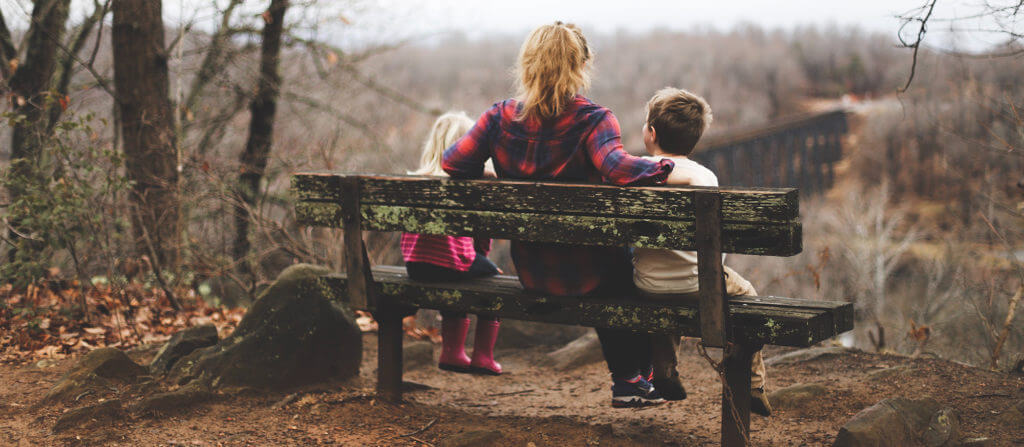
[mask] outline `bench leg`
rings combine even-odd
[[[403,314],[393,307],[386,304],[385,298],[378,308],[376,317],[378,324],[378,372],[377,391],[379,396],[383,399],[394,402],[402,401],[402,386],[403,358],[402,349],[403,329],[402,324]]]
[[[723,389],[721,445],[727,447],[746,447],[749,437],[744,435],[750,433],[750,407],[751,397],[750,390],[752,357],[755,351],[751,346],[742,344],[734,344],[729,354],[723,359],[727,386],[732,394],[731,403],[728,397],[728,391]],[[733,407],[738,418],[734,417]]]

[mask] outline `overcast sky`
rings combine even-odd
[[[317,4],[321,10],[316,17],[325,33],[342,41],[365,39],[383,41],[415,35],[441,35],[454,31],[477,37],[499,34],[524,34],[533,27],[556,20],[579,23],[588,32],[612,32],[618,30],[641,32],[655,28],[683,30],[705,27],[728,30],[740,24],[751,23],[769,29],[788,29],[801,25],[836,26],[856,25],[866,30],[889,34],[895,40],[900,21],[895,17],[925,4],[925,0],[772,0],[768,1],[610,0],[320,0]],[[997,4],[1016,0],[941,0],[936,8],[926,44],[949,48],[954,39],[942,19],[976,14],[985,1]],[[210,7],[212,0],[164,0],[164,15],[170,25],[190,16],[212,28],[215,13]],[[976,30],[991,27],[991,23],[976,20],[956,22],[961,31],[955,43],[964,48],[975,49],[999,42],[1000,37]],[[0,0],[0,8],[13,27],[23,24],[25,15],[31,8],[31,0]],[[73,0],[74,17],[80,17],[92,9],[92,0]],[[245,4],[252,10],[265,9],[268,0],[247,0]],[[343,24],[342,16],[352,24]],[[916,28],[911,27],[908,34],[912,35]],[[227,0],[215,0],[220,5]]]
[[[788,29],[803,25],[840,26],[856,25],[864,29],[891,35],[895,41],[900,22],[896,16],[923,6],[924,0],[782,0],[760,1],[621,0],[611,1],[589,0],[519,0],[515,1],[443,0],[424,1],[384,0],[376,4],[385,6],[397,17],[403,17],[408,25],[427,30],[458,30],[475,37],[492,33],[524,33],[536,25],[556,20],[576,22],[588,30],[611,32],[618,30],[641,32],[655,28],[682,30],[704,27],[727,30],[744,23],[753,23],[769,29]],[[953,38],[948,31],[949,24],[941,19],[967,16],[977,13],[986,0],[944,0],[938,2],[930,29],[930,44],[937,46],[950,46]],[[976,47],[999,42],[998,37],[975,31],[967,33],[962,31],[986,28],[991,24],[981,21],[961,21],[956,24],[961,30],[958,45]],[[917,29],[909,27],[910,35]]]

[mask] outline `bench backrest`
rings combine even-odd
[[[457,180],[435,177],[392,175],[368,175],[310,172],[293,176],[293,191],[297,196],[296,215],[301,224],[341,228],[344,214],[342,203],[358,200],[360,225],[363,230],[394,231],[441,235],[482,236],[504,239],[596,245],[697,250],[698,195],[710,193],[720,196],[721,252],[740,254],[790,256],[802,252],[802,237],[797,189],[667,187],[621,187],[604,185],[500,180]]]

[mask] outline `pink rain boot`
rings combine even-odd
[[[500,375],[502,372],[502,366],[494,360],[493,354],[493,350],[497,337],[500,325],[500,320],[490,320],[478,319],[474,343],[474,350],[471,363],[471,371],[475,373],[493,375]]]
[[[438,368],[445,370],[459,372],[469,372],[471,362],[465,351],[465,343],[470,323],[469,317],[456,318],[452,317],[444,317],[442,320],[442,351],[439,360]]]

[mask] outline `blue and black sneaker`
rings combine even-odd
[[[617,408],[632,408],[643,407],[662,404],[666,402],[659,394],[652,384],[643,377],[639,376],[628,380],[614,380],[612,388],[613,395],[612,402],[612,407]]]

